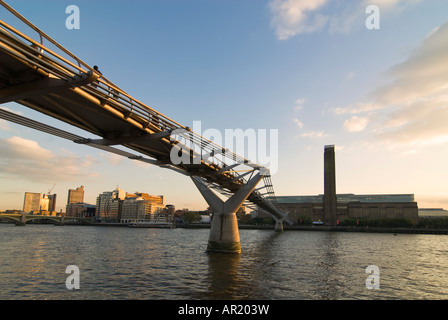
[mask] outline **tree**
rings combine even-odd
[[[201,215],[197,213],[189,211],[190,212],[185,212],[183,215],[184,222],[189,223],[197,222],[201,221]]]
[[[302,225],[312,225],[312,219],[310,217],[302,216],[297,219],[297,224]]]

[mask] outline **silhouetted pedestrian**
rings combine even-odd
[[[101,75],[102,75],[101,70],[100,72],[98,66],[95,65],[93,68],[95,71],[96,72]],[[97,84],[99,84],[99,83],[98,81],[94,81],[95,84],[93,85],[96,89],[97,88]]]

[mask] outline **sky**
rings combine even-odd
[[[325,145],[336,145],[336,193],[373,194],[414,194],[420,208],[448,208],[448,40],[448,2],[443,0],[360,0],[352,1],[330,0],[88,0],[9,0],[8,4],[89,65],[97,65],[106,77],[132,96],[183,125],[192,127],[195,121],[200,121],[202,130],[213,129],[221,132],[230,129],[278,131],[276,156],[279,161],[271,176],[277,196],[323,194],[323,154]],[[86,202],[94,204],[98,194],[119,187],[128,192],[142,192],[165,196],[166,203],[175,205],[177,209],[204,210],[207,205],[189,178],[169,170],[134,161],[0,120],[0,210],[23,209],[24,192],[50,192],[58,195],[57,210],[65,209],[68,190],[84,185]],[[89,134],[11,102],[0,107],[85,137]],[[79,9],[79,29],[68,29],[66,7],[75,4]],[[0,19],[11,20],[2,7]],[[374,13],[365,9],[374,4],[378,10]]]

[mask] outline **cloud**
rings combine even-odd
[[[305,102],[305,99],[297,99],[295,102],[294,112],[295,111],[299,111],[303,109],[303,106]]]
[[[332,113],[338,116],[346,117],[343,127],[350,132],[361,132],[368,126],[372,129],[371,133],[380,141],[396,144],[417,145],[432,145],[446,143],[448,135],[448,68],[448,22],[430,32],[421,43],[419,47],[414,50],[404,62],[392,66],[386,73],[387,83],[379,86],[367,97],[370,101],[357,103],[343,107],[332,108]]]
[[[6,120],[0,119],[0,130],[5,130],[5,131],[10,129],[9,124]]]
[[[23,112],[10,109],[10,108],[3,106],[1,107],[0,108],[1,109],[3,109],[12,113],[14,113],[18,115],[23,115]]]
[[[98,174],[89,172],[86,169],[92,166],[97,161],[91,157],[80,157],[63,150],[59,156],[41,147],[37,142],[19,137],[15,136],[7,139],[0,139],[0,150],[2,150],[0,157],[0,174],[2,178],[11,179],[21,179],[36,182],[53,182],[56,180],[73,181],[81,176],[86,178],[91,177],[96,177]]]
[[[0,130],[3,130],[7,131],[11,129],[8,121],[4,120],[5,119],[0,119]],[[3,105],[0,109],[1,109],[20,115],[24,114],[23,113],[19,111],[11,110],[11,109],[4,106]]]
[[[293,121],[298,127],[299,128],[303,128],[303,124],[299,119],[295,118],[294,117]]]
[[[298,138],[311,138],[309,139],[325,137],[328,135],[321,131],[309,131],[305,132],[301,131],[304,132],[299,135],[295,137]],[[298,111],[302,110],[303,104],[305,103],[305,99],[297,99],[295,102],[296,106],[294,107],[294,111]],[[301,120],[296,117],[292,119],[292,120],[296,125],[299,129],[303,129],[305,126]]]
[[[116,166],[122,163],[125,158],[122,156],[112,153],[104,153],[102,152],[98,155],[105,160],[109,165]]]
[[[317,131],[319,132],[314,131],[311,131],[304,133],[300,135],[301,137],[308,138],[318,138],[324,137],[328,136],[322,131]]]
[[[355,75],[356,74],[352,71],[353,72],[349,72],[345,77],[345,80],[351,80]]]
[[[369,5],[374,4],[380,8],[381,14],[394,11],[399,11],[408,6],[414,5],[421,0],[377,0],[373,3],[369,0],[344,1],[343,6],[336,2],[327,0],[271,0],[268,5],[271,13],[271,26],[280,40],[285,40],[296,35],[317,32],[319,32],[327,28],[329,33],[346,33],[350,32],[356,28],[365,28],[365,8]],[[323,10],[332,5],[331,12]]]
[[[378,104],[372,103],[365,103],[361,102],[354,105],[350,105],[345,107],[337,107],[332,110],[332,111],[335,115],[354,114],[359,114],[367,112],[370,112],[384,108],[384,106]]]
[[[327,23],[328,17],[314,12],[326,4],[327,0],[273,0],[269,3],[269,7],[272,14],[271,25],[275,30],[277,37],[282,40],[288,39],[290,37],[302,33],[309,33],[321,30]]]
[[[397,9],[402,10],[404,7],[417,4],[418,3],[422,1],[420,0],[377,0],[373,1],[369,0],[362,0],[362,5],[366,7],[369,5],[373,4],[377,6],[381,9]]]
[[[436,141],[445,141],[436,137],[448,135],[448,79],[448,41],[448,22],[432,32],[410,56],[407,60],[389,69],[388,75],[392,80],[390,84],[378,88],[373,92],[372,96],[381,107],[387,112],[376,130],[377,136],[383,139],[392,140],[407,143],[429,140]]]
[[[366,127],[369,121],[370,120],[366,117],[362,117],[354,116],[344,122],[344,129],[350,132],[358,132],[363,131]]]

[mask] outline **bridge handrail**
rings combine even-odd
[[[10,36],[14,34],[13,39],[18,40],[22,39],[31,44],[24,49],[9,41],[8,45],[21,54],[20,58],[35,65],[47,73],[60,78],[76,80],[76,78],[82,77],[94,72],[100,76],[96,82],[80,87],[86,92],[102,101],[106,97],[107,103],[121,112],[125,110],[127,117],[131,117],[145,127],[151,126],[151,131],[171,131],[177,129],[184,129],[183,137],[189,138],[192,143],[200,148],[200,152],[205,151],[221,164],[221,171],[225,171],[225,167],[229,167],[228,172],[239,181],[244,182],[244,177],[240,177],[231,165],[235,163],[246,164],[253,168],[261,168],[263,167],[229,150],[224,148],[194,132],[190,128],[180,124],[134,98],[76,56],[53,39],[21,15],[2,0],[0,0],[0,4],[16,17],[39,35],[40,42],[36,41],[8,24],[0,20],[0,32]],[[254,190],[254,194],[265,201],[275,202],[275,195],[269,175],[264,179],[267,192],[263,195]],[[44,44],[44,39],[60,50],[62,54],[56,53]],[[230,166],[227,160],[231,160]],[[180,142],[174,141],[173,144]]]
[[[31,52],[25,52],[19,49],[22,54],[27,54],[30,59],[39,55],[44,56],[50,61],[56,62],[57,66],[46,64],[46,66],[38,65],[45,71],[64,78],[68,76],[72,78],[78,77],[90,72],[95,72],[95,70],[57,42],[33,24],[7,4],[4,0],[0,0],[0,4],[39,35],[40,39],[40,43],[29,37],[11,26],[0,20],[0,25],[12,32],[23,39],[31,43]],[[101,74],[97,83],[88,85],[82,88],[98,98],[108,97],[108,101],[120,108],[124,108],[129,112],[129,116],[134,115],[141,117],[147,123],[154,121],[153,119],[160,124],[160,131],[165,130],[184,129],[190,132],[190,137],[193,143],[209,153],[212,152],[223,151],[222,147],[192,131],[187,127],[180,124],[157,111],[131,96]],[[233,161],[244,163],[250,162],[249,160],[236,154],[231,151],[226,149],[223,155]],[[74,63],[63,57],[43,44],[44,39],[48,41],[60,50],[75,62]],[[225,161],[215,158],[225,166]],[[52,59],[49,55],[53,56],[56,60]],[[30,54],[34,49],[34,55]],[[61,61],[65,65],[60,65]]]
[[[54,45],[59,49],[72,58],[80,64],[84,65],[85,67],[89,68],[87,64],[82,61],[54,40],[44,32],[38,28],[19,13],[10,6],[3,0],[0,0],[0,4],[4,7],[15,16],[29,27],[35,31],[39,36],[41,41],[40,45],[41,43],[43,46],[43,40],[44,38]]]
[[[38,48],[40,48],[40,52],[46,51],[61,61],[78,70],[78,75],[89,72],[95,72],[95,70],[64,47],[57,42],[11,7],[4,0],[0,0],[0,4],[39,35],[41,42],[39,43],[11,26],[0,20],[0,24],[4,27],[15,33],[17,35],[31,43]],[[141,102],[135,99],[122,90],[105,77],[101,75],[101,79],[98,80],[110,88],[118,91],[132,101],[134,106],[142,107],[148,111],[148,109],[153,113],[159,115],[178,127],[183,128],[183,126],[153,109],[147,106]],[[43,42],[44,38],[76,62],[79,65],[77,65],[46,47]]]

